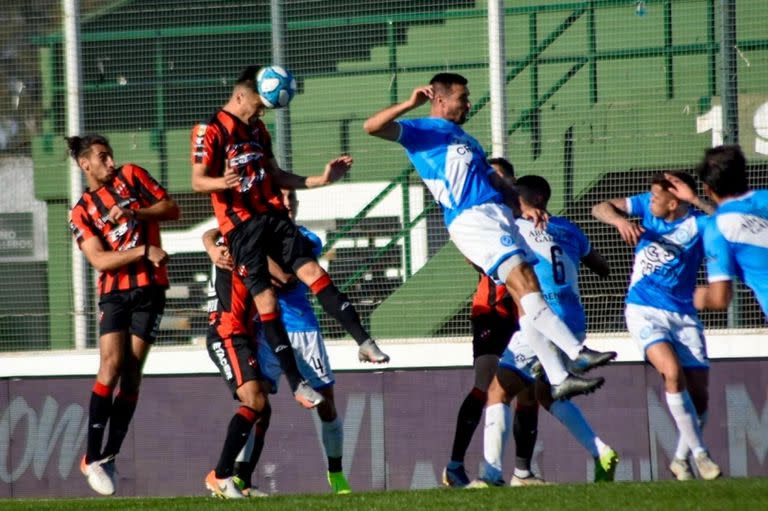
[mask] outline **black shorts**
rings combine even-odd
[[[219,334],[213,325],[208,331],[206,343],[209,356],[219,370],[227,385],[230,389],[235,399],[237,399],[236,390],[247,381],[263,379],[258,363],[257,352],[257,346],[255,340],[247,336],[239,335],[223,338]]]
[[[267,263],[267,255],[277,262],[286,272],[295,273],[296,269],[315,259],[311,242],[304,237],[296,226],[287,216],[267,213],[253,218],[237,227],[227,235],[228,245],[236,266],[246,268],[242,278],[253,297],[272,285]]]
[[[473,358],[475,359],[482,355],[493,355],[501,357],[512,336],[519,328],[518,321],[513,317],[503,318],[495,314],[484,314],[471,318],[473,337],[472,343],[473,351]]]
[[[117,291],[101,296],[99,300],[99,335],[121,331],[127,331],[132,335],[137,336],[150,344],[154,342],[158,334],[160,322],[164,311],[166,299],[165,294],[165,289],[157,286],[149,286],[123,291]]]

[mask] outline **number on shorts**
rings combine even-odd
[[[324,373],[324,369],[322,359],[318,357],[310,357],[311,363],[313,367],[319,374],[323,374]]]

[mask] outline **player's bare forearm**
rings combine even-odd
[[[390,140],[397,140],[399,133],[399,128],[394,121],[402,115],[416,107],[409,100],[386,108],[376,113],[367,119],[363,126],[365,132],[371,135]]]
[[[697,197],[695,201],[691,204],[698,209],[705,213],[705,214],[710,215],[714,213],[716,209],[712,204]]]
[[[594,218],[604,223],[615,226],[626,219],[625,213],[622,209],[617,207],[614,200],[606,201],[594,205],[592,209],[592,214]]]
[[[434,92],[431,85],[416,87],[407,101],[392,105],[376,113],[368,118],[363,125],[364,130],[370,135],[392,141],[398,140],[400,133],[400,127],[394,121],[405,113],[420,106],[434,97]]]
[[[139,246],[123,251],[106,251],[101,246],[101,242],[95,237],[84,241],[81,245],[81,249],[91,265],[98,271],[113,271],[137,262],[144,258],[146,249],[144,245]]]
[[[239,176],[232,168],[227,168],[222,176],[214,177],[209,174],[209,170],[207,166],[203,164],[194,164],[192,170],[191,186],[194,192],[210,194],[216,192],[223,191],[232,188],[236,188],[239,184]]]
[[[210,252],[210,250],[216,246],[216,240],[220,234],[218,229],[210,229],[205,231],[202,236],[202,240],[204,247],[206,251]]]
[[[294,174],[284,171],[277,166],[276,163],[272,163],[269,170],[272,174],[279,187],[285,189],[305,189],[323,187],[331,184],[337,181],[347,174],[354,160],[348,155],[343,155],[329,161],[325,166],[322,174],[306,177]]]
[[[705,286],[701,286],[697,287],[694,293],[694,307],[699,310],[726,310],[732,299],[732,286],[730,281],[718,281]]]
[[[174,200],[170,199],[164,199],[148,207],[139,209],[134,211],[134,215],[135,219],[143,221],[161,221],[178,220],[180,217],[180,209]]]

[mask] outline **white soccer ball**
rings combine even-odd
[[[257,86],[257,91],[262,101],[267,108],[281,108],[287,106],[296,94],[297,90],[297,83],[291,72],[280,66],[275,65],[271,65],[263,68],[259,71],[256,78]]]

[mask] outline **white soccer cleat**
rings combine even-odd
[[[387,363],[391,359],[388,355],[381,351],[374,339],[368,339],[359,346],[358,357],[359,361],[364,362],[368,362],[376,364]]]
[[[232,477],[229,477],[221,479],[216,478],[215,471],[212,470],[205,478],[205,484],[207,489],[211,491],[213,496],[224,499],[243,499],[247,497],[236,486]]]
[[[552,484],[547,482],[541,478],[532,473],[526,477],[519,477],[514,474],[510,481],[510,486],[515,487],[530,486],[547,485]]]
[[[702,479],[709,480],[717,479],[721,474],[721,468],[711,459],[705,450],[694,457],[695,464]]]
[[[688,459],[680,459],[675,457],[671,462],[669,466],[670,470],[677,480],[682,481],[693,480],[694,476],[691,470],[691,467]]]
[[[86,464],[86,457],[83,455],[80,465],[80,469],[92,490],[100,494],[108,496],[115,494],[116,484],[115,479],[116,473],[114,461],[114,456],[109,456],[102,459]]]

